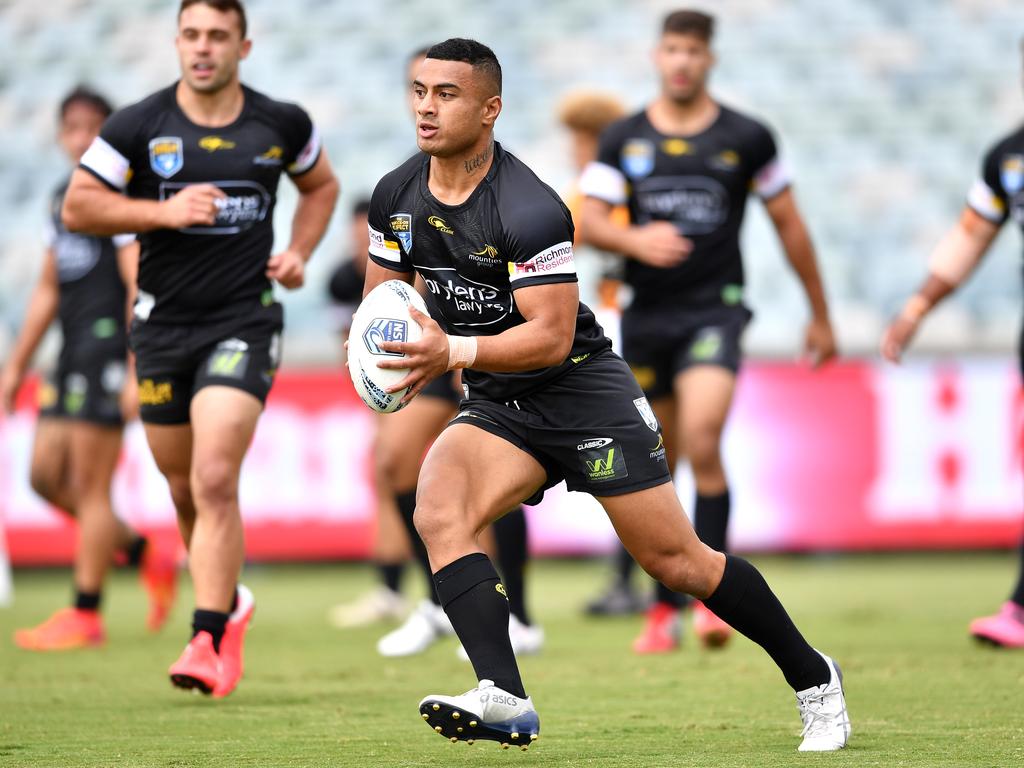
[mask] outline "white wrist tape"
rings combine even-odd
[[[449,347],[448,370],[471,367],[476,360],[477,352],[477,338],[472,336],[468,337],[449,335],[447,336]]]

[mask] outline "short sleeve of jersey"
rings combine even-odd
[[[997,145],[988,151],[983,159],[980,177],[976,179],[969,190],[967,198],[967,205],[985,219],[995,224],[1001,224],[1007,219],[1008,203],[1008,197],[1003,186],[1001,178],[1001,147]]]
[[[413,272],[413,266],[410,258],[393,232],[389,224],[392,212],[390,208],[391,196],[387,176],[379,182],[372,195],[368,213],[369,255],[373,262],[385,268],[404,273]]]
[[[322,140],[318,129],[306,111],[298,105],[289,103],[280,103],[280,129],[287,143],[284,155],[285,167],[289,175],[298,176],[310,170],[318,160],[322,150]]]
[[[577,281],[574,259],[573,242],[574,233],[571,217],[564,205],[553,195],[542,195],[504,218],[503,222],[510,283],[512,290],[537,285]]]
[[[114,190],[124,192],[131,177],[130,159],[133,153],[133,145],[136,140],[140,117],[130,108],[115,113],[106,120],[99,135],[93,142],[81,158],[79,166],[96,177]]]
[[[776,141],[770,130],[758,123],[751,139],[750,154],[750,166],[752,173],[752,188],[762,200],[771,200],[790,186],[791,178],[789,170],[779,155]]]
[[[585,196],[594,197],[613,205],[622,205],[627,202],[628,192],[627,180],[620,167],[620,158],[622,147],[622,137],[619,123],[607,127],[600,137],[597,158],[585,168],[579,182],[580,191]]]

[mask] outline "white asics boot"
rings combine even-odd
[[[803,740],[798,749],[802,752],[836,751],[845,747],[852,730],[847,710],[842,683],[842,674],[837,664],[829,657],[821,654],[830,669],[830,678],[827,683],[800,691],[796,693],[798,707],[804,727],[802,732]]]
[[[509,624],[509,636],[513,652],[517,656],[536,655],[542,651],[545,637],[543,628],[537,625],[525,625],[514,615],[510,615]],[[469,661],[469,657],[464,647],[460,644],[457,651],[457,657],[463,661]]]
[[[439,639],[454,634],[454,630],[444,610],[428,600],[422,600],[417,607],[401,626],[381,638],[377,644],[377,651],[384,657],[398,657],[418,654],[423,652]]]
[[[328,620],[334,626],[340,629],[360,627],[384,621],[397,621],[407,614],[408,606],[405,599],[398,593],[391,590],[384,586],[379,586],[351,602],[334,606],[328,613]]]
[[[481,680],[477,687],[459,696],[430,695],[420,701],[419,710],[424,721],[438,733],[453,742],[462,741],[473,744],[476,739],[492,740],[498,742],[504,750],[517,745],[524,751],[539,738],[539,719],[530,697],[520,698],[494,686],[491,680]]]

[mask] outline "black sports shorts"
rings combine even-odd
[[[131,345],[136,355],[136,371],[139,384],[140,417],[146,423],[170,425],[189,423],[191,398],[203,387],[214,385],[236,388],[253,395],[263,403],[269,393],[279,364],[283,323],[283,309],[279,303],[266,306],[255,304],[250,311],[231,320],[203,325],[160,325],[134,321],[130,337]]]
[[[745,306],[720,304],[702,308],[642,310],[630,308],[622,314],[621,335],[623,356],[647,397],[653,399],[673,394],[673,379],[683,370],[698,365],[716,366],[737,373],[741,363],[741,336],[753,314]]]
[[[119,427],[123,424],[120,399],[126,373],[126,345],[123,335],[116,339],[100,341],[86,341],[66,340],[55,373],[40,388],[38,397],[40,417],[73,419],[104,426]]]
[[[463,400],[458,414],[450,424],[471,424],[504,439],[534,457],[546,470],[547,480],[539,493],[525,501],[529,504],[538,503],[545,490],[565,480],[569,490],[586,492],[596,496],[613,496],[638,491],[671,481],[660,425],[632,374],[621,358],[609,350],[603,350],[532,394],[507,402],[479,399]]]

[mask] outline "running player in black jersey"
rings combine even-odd
[[[370,209],[371,245],[365,291],[389,279],[424,278],[431,318],[410,310],[424,330],[421,341],[384,345],[406,358],[379,363],[382,367],[411,369],[393,390],[410,385],[410,398],[447,369],[462,368],[467,395],[456,418],[432,446],[420,473],[415,520],[428,550],[438,596],[474,666],[479,686],[462,696],[427,696],[420,704],[421,715],[437,733],[454,740],[490,739],[526,747],[539,732],[539,718],[525,691],[507,633],[509,609],[498,574],[477,543],[478,532],[509,509],[565,479],[569,489],[590,492],[600,501],[623,541],[644,569],[671,588],[697,595],[728,622],[766,649],[795,690],[805,727],[801,750],[834,750],[844,746],[850,730],[838,671],[833,662],[808,645],[758,571],[744,559],[715,552],[698,540],[680,505],[668,472],[659,424],[627,366],[616,356],[589,308],[579,303],[573,257],[573,225],[566,206],[524,164],[494,141],[493,128],[501,110],[501,68],[491,49],[473,40],[452,39],[431,47],[414,83],[419,153],[378,182]]]
[[[74,603],[35,628],[17,631],[14,639],[20,647],[32,650],[64,650],[101,645],[106,637],[99,609],[105,577],[117,554],[138,567],[151,601],[147,624],[151,631],[162,627],[174,597],[176,578],[175,552],[157,540],[146,540],[115,516],[111,502],[111,482],[120,453],[123,424],[137,411],[135,383],[125,374],[129,366],[126,335],[129,290],[137,268],[138,250],[133,237],[90,237],[70,233],[61,225],[60,212],[67,181],[58,186],[51,199],[46,252],[40,277],[29,302],[24,325],[0,377],[3,411],[10,412],[28,366],[48,326],[58,318],[64,339],[53,381],[41,386],[40,409],[31,464],[31,485],[49,503],[77,520],[79,532],[74,571]],[[61,147],[76,165],[113,109],[100,94],[80,86],[65,97],[59,111]]]
[[[685,9],[666,16],[654,58],[661,80],[661,94],[645,110],[610,127],[602,139],[598,157],[580,183],[587,197],[581,227],[589,243],[627,256],[625,279],[635,294],[622,319],[623,354],[664,426],[670,467],[683,455],[689,460],[696,481],[695,529],[703,542],[724,552],[731,497],[721,459],[721,436],[733,397],[740,360],[740,338],[752,314],[743,303],[744,272],[738,239],[750,190],[763,200],[789,261],[801,281],[812,309],[804,346],[816,366],[834,357],[836,349],[813,247],[798,210],[772,134],[764,125],[715,101],[706,84],[715,59],[711,50],[713,17]],[[662,586],[649,613],[646,629],[633,645],[637,652],[662,652],[678,646],[678,599]],[[706,645],[721,645],[728,637],[729,627],[699,602],[695,606],[695,628]],[[627,202],[633,226],[624,229],[611,222],[613,206]]]
[[[136,355],[142,419],[156,464],[167,479],[188,553],[196,600],[192,640],[169,672],[175,685],[223,696],[233,691],[241,675],[243,637],[254,607],[250,591],[237,584],[245,552],[238,498],[239,471],[279,363],[283,308],[273,300],[272,280],[291,290],[302,286],[305,264],[326,229],[339,189],[310,117],[297,105],[276,101],[239,83],[238,65],[250,49],[243,6],[236,0],[183,0],[179,11],[177,44],[182,80],[111,116],[72,178],[62,214],[69,228],[100,234],[122,231],[140,232],[141,252],[131,345]],[[300,191],[288,248],[272,256],[272,221],[278,184],[284,171]]]
[[[898,362],[915,334],[921,322],[934,306],[964,283],[985,255],[1004,223],[1011,219],[1024,231],[1024,124],[994,145],[983,158],[980,176],[969,190],[967,202],[958,222],[937,245],[930,259],[929,275],[886,330],[881,343],[882,357],[892,362]],[[1022,543],[1019,576],[1010,596],[997,614],[974,620],[969,627],[970,634],[981,641],[1003,647],[1024,649],[1024,543]],[[1024,377],[1024,330],[1018,347]]]

